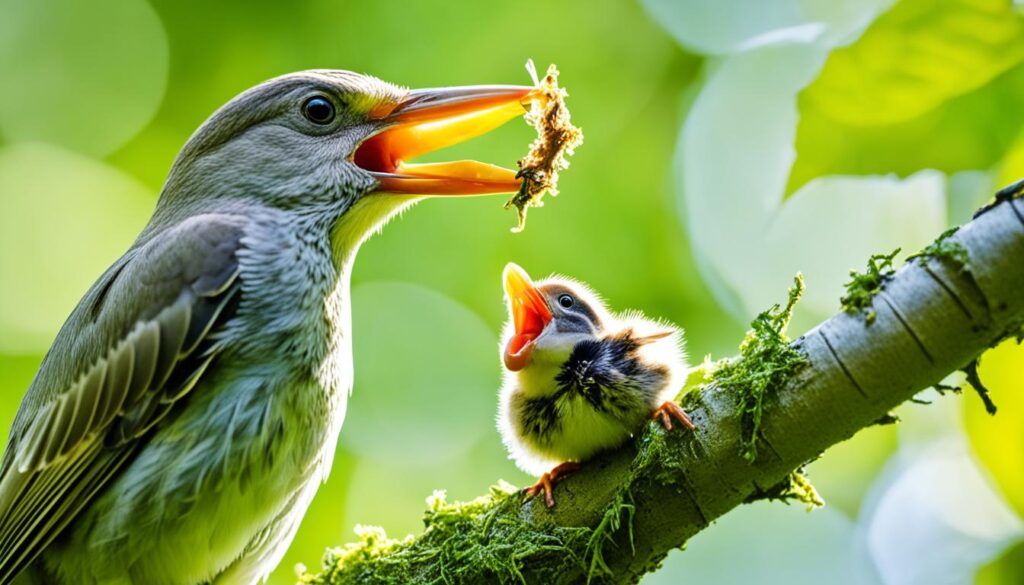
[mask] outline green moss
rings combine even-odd
[[[798,471],[790,473],[787,477],[788,486],[782,495],[783,500],[787,502],[792,501],[803,503],[808,511],[824,506],[825,504],[807,477]]]
[[[803,277],[797,274],[785,308],[776,305],[758,315],[751,323],[751,327],[740,347],[739,358],[719,362],[711,377],[722,387],[734,389],[740,394],[738,413],[741,418],[741,454],[749,463],[757,459],[757,442],[763,414],[763,403],[768,392],[782,383],[807,363],[806,356],[792,347],[785,331],[791,319],[794,308],[804,291]]]
[[[997,407],[992,400],[988,389],[982,382],[978,373],[978,369],[980,362],[980,356],[973,360],[961,370],[965,373],[967,382],[975,391],[981,399],[989,415],[995,415],[997,411]]]
[[[747,503],[760,500],[775,500],[782,501],[787,504],[794,501],[804,504],[808,511],[824,506],[824,502],[816,490],[800,469],[787,475],[781,482],[767,489],[758,489],[747,499]]]
[[[924,263],[930,258],[949,262],[958,267],[961,272],[967,272],[970,268],[968,251],[961,243],[951,238],[960,228],[954,227],[941,234],[938,238],[919,252],[906,258],[908,262],[914,260]]]
[[[863,274],[852,270],[850,274],[851,280],[845,285],[847,293],[840,300],[842,308],[845,312],[855,315],[865,311],[867,324],[873,323],[877,315],[872,307],[872,300],[875,295],[882,290],[883,286],[894,274],[893,262],[900,249],[898,248],[889,254],[880,254],[874,255],[869,258],[867,270]]]
[[[580,527],[545,527],[543,531],[521,520],[515,511],[522,501],[516,490],[504,482],[491,488],[491,493],[469,502],[447,503],[443,492],[437,492],[429,498],[423,535],[397,540],[388,538],[381,528],[357,528],[358,542],[327,551],[319,574],[302,573],[300,583],[312,585],[364,584],[473,583],[526,583],[520,569],[528,562],[533,567],[545,567],[551,574],[551,583],[570,563],[580,570],[586,570],[585,561],[575,552],[586,550],[594,531]]]
[[[604,547],[608,544],[615,545],[614,536],[624,524],[627,528],[629,545],[634,554],[633,545],[633,517],[635,509],[631,494],[627,487],[618,492],[590,537],[587,546],[586,556],[589,561],[587,580],[588,585],[596,577],[613,575],[613,571],[609,568],[604,559],[603,553]]]

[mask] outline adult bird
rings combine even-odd
[[[349,275],[359,244],[391,217],[424,196],[515,192],[519,185],[512,170],[470,161],[416,165],[402,161],[487,131],[522,113],[533,87],[485,86],[410,91],[374,78],[343,71],[313,70],[272,79],[243,93],[218,110],[189,139],[175,161],[151,219],[129,250],[98,279],[64,324],[28,390],[13,423],[0,469],[0,583],[193,585],[202,583],[245,584],[263,581],[281,559],[318,487],[328,475],[352,380]]]

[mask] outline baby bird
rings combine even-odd
[[[673,419],[688,429],[694,429],[692,421],[673,398],[685,381],[687,370],[681,330],[667,323],[645,319],[638,311],[614,315],[594,292],[582,283],[554,276],[534,284],[523,269],[510,262],[504,269],[503,280],[510,317],[503,334],[502,355],[505,368],[497,424],[511,458],[523,471],[541,476],[536,484],[525,490],[531,497],[543,490],[547,507],[553,507],[552,484],[598,453],[619,446],[637,432],[648,419],[657,419],[670,431]]]

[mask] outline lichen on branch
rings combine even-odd
[[[873,297],[881,291],[885,282],[892,278],[895,273],[893,262],[900,249],[898,248],[889,254],[882,254],[872,255],[869,259],[866,271],[863,274],[851,269],[850,274],[851,279],[845,286],[847,293],[840,300],[842,309],[849,314],[853,315],[864,312],[866,323],[870,324],[875,321],[876,313],[872,307]]]
[[[907,257],[907,262],[915,260],[925,263],[929,258],[941,261],[948,261],[959,267],[960,271],[970,271],[970,260],[966,249],[962,243],[951,238],[959,230],[958,226],[949,229],[919,252]]]
[[[794,285],[789,291],[787,304],[783,307],[777,304],[757,316],[751,323],[751,327],[740,347],[740,357],[721,361],[711,370],[710,379],[722,387],[735,389],[741,396],[739,411],[742,423],[741,454],[749,462],[756,461],[758,454],[757,445],[765,397],[770,390],[780,385],[806,363],[806,357],[791,346],[786,331],[796,305],[805,290],[802,275],[798,274],[794,279]]]

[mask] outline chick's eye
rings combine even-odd
[[[335,109],[332,103],[325,98],[317,96],[318,97],[312,97],[305,101],[302,107],[302,113],[309,121],[321,125],[329,124],[335,117]]]
[[[561,307],[565,308],[569,308],[574,305],[574,301],[573,297],[567,294],[563,294],[558,297],[558,302]]]

